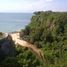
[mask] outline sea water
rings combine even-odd
[[[30,23],[30,20],[32,16],[32,13],[0,13],[0,32],[11,32],[16,31],[20,29],[24,29],[26,25]]]

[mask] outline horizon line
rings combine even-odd
[[[67,11],[62,10],[64,11],[54,10],[41,10],[37,11],[27,12],[22,12],[18,11],[18,12],[13,11],[15,12],[11,11],[13,12],[9,11],[4,11],[6,12],[1,11],[0,13],[30,13],[39,12],[40,11],[41,12],[41,11],[46,12],[47,11],[58,12],[67,12]]]

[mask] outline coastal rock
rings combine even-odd
[[[5,55],[12,56],[13,55],[14,57],[15,47],[15,46],[11,36],[9,34],[8,36],[1,39],[0,42],[0,49],[4,54]]]

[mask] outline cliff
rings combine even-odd
[[[3,55],[4,53],[4,56],[14,56],[15,48],[14,41],[13,43],[12,38],[9,34],[8,36],[1,39],[0,40],[0,55]]]

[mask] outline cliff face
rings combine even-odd
[[[15,46],[13,41],[12,40],[11,36],[9,34],[7,37],[0,40],[0,52],[1,54],[0,55],[5,54],[3,55],[10,56],[14,56],[15,50]]]

